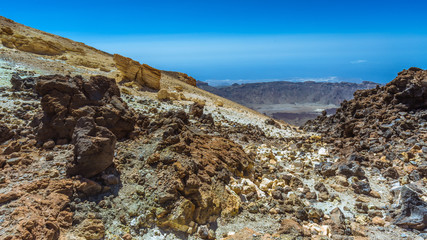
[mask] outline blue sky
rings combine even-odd
[[[200,80],[208,81],[212,84],[280,80],[359,81],[366,80],[384,83],[393,79],[400,70],[413,66],[427,68],[427,17],[425,13],[427,2],[406,0],[370,1],[307,1],[250,1],[167,1],[104,1],[34,1],[4,2],[0,8],[0,15],[7,17],[29,26],[83,42],[111,53],[119,53],[161,69],[185,72]]]

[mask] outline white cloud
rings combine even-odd
[[[241,84],[246,83],[250,83],[271,82],[283,81],[294,82],[304,82],[308,81],[321,82],[340,82],[344,80],[334,76],[330,76],[332,77],[309,78],[296,78],[276,79],[278,78],[270,79],[210,79],[203,81],[206,82],[212,86],[223,86],[230,85],[236,83]]]
[[[359,59],[361,60],[356,60],[349,62],[352,64],[359,64],[369,62],[367,60]]]

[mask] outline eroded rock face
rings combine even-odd
[[[417,127],[412,125],[417,122],[404,123],[393,121],[400,112],[408,112],[412,110],[419,111],[427,108],[427,72],[417,68],[410,68],[399,73],[396,78],[385,86],[367,90],[360,90],[355,92],[353,100],[343,102],[335,115],[330,117],[324,116],[320,116],[315,120],[307,122],[304,129],[326,133],[331,133],[333,137],[344,137],[342,138],[370,136],[371,132],[366,130],[368,127],[372,129],[381,129],[385,134],[389,129],[393,130],[388,138],[396,134],[395,129],[399,124],[403,130]]]
[[[12,85],[12,89],[19,91],[26,90],[34,91],[36,83],[36,79],[31,77],[22,79],[18,74],[13,74],[10,81]]]
[[[44,114],[39,127],[38,135],[38,139],[43,142],[51,139],[55,141],[70,142],[77,122],[82,117],[89,117],[93,119],[97,125],[105,127],[111,131],[119,139],[125,138],[128,134],[134,130],[135,122],[135,115],[120,98],[120,91],[114,79],[98,76],[91,77],[89,81],[85,81],[82,77],[69,77],[56,75],[39,77],[37,80],[36,90],[42,96],[41,103]]]
[[[6,126],[4,124],[0,124],[0,144],[10,139],[14,136],[13,132]]]
[[[197,81],[192,77],[184,73],[171,71],[162,71],[162,74],[165,74],[179,80],[188,84],[192,86],[196,87]]]
[[[81,117],[78,121],[74,130],[72,142],[74,145],[75,162],[73,162],[71,167],[68,168],[68,175],[76,175],[78,174],[87,177],[91,177],[101,172],[111,165],[113,161],[116,138],[113,133],[106,128],[98,126],[95,124],[94,120],[88,117]]]
[[[5,47],[11,48],[15,48],[22,51],[27,52],[33,53],[41,55],[51,55],[49,56],[59,55],[63,54],[66,50],[65,48],[57,43],[51,41],[47,41],[43,39],[36,37],[29,37],[22,35],[14,33],[12,29],[8,27],[4,27],[0,33],[0,39],[2,43]]]
[[[43,111],[43,117],[38,128],[37,138],[46,145],[50,145],[70,143],[74,144],[74,158],[67,170],[69,175],[81,175],[85,177],[91,177],[101,172],[112,164],[116,139],[126,138],[134,129],[137,119],[135,114],[120,97],[120,91],[114,79],[98,76],[91,77],[89,82],[78,76],[74,77],[53,75],[39,77],[37,81],[36,90],[42,96],[41,103]]]
[[[160,82],[161,74],[160,70],[153,68],[146,64],[142,64],[142,65],[138,62],[126,57],[116,54],[114,56],[114,60],[118,69],[121,73],[121,77],[120,81],[131,81],[139,84],[145,86],[158,90],[160,89]]]
[[[420,230],[426,229],[427,225],[427,203],[418,197],[418,193],[411,188],[415,187],[410,185],[402,187],[400,195],[400,201],[401,207],[399,215],[395,219],[395,224],[402,227],[408,228],[412,228]]]
[[[163,136],[163,142],[159,146],[159,151],[147,158],[147,163],[156,169],[159,184],[156,190],[159,204],[165,208],[166,213],[157,220],[159,226],[185,232],[190,231],[191,222],[199,224],[204,224],[214,221],[220,216],[233,216],[239,212],[240,198],[225,186],[230,182],[231,177],[243,177],[252,178],[254,160],[244,152],[241,146],[229,140],[223,138],[196,134],[186,129],[188,118],[184,112],[178,112],[170,116],[169,124],[162,127],[166,130]]]
[[[73,192],[73,186],[74,184],[72,180],[54,180],[44,179],[27,184],[20,187],[16,191],[11,193],[16,197],[11,199],[17,207],[14,210],[12,214],[8,214],[4,219],[2,227],[7,227],[11,224],[16,224],[14,237],[4,239],[58,239],[61,233],[65,232],[72,224],[72,213],[66,207]]]

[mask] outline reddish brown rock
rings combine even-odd
[[[3,124],[0,124],[0,144],[1,144],[10,139],[14,136],[14,134],[8,127]]]
[[[298,236],[302,236],[304,232],[304,230],[302,226],[297,222],[293,220],[289,219],[284,219],[283,221],[282,219],[280,230],[279,228],[278,234],[292,234]]]
[[[113,161],[116,138],[113,133],[104,127],[96,126],[96,125],[93,119],[86,117],[82,117],[78,121],[74,130],[72,143],[75,145],[74,149],[75,161],[71,163],[73,165],[68,167],[67,171],[69,175],[81,175],[85,177],[91,177],[101,172],[111,165]]]
[[[17,239],[58,239],[61,233],[72,224],[72,213],[67,210],[66,207],[70,200],[70,197],[72,193],[73,183],[71,180],[54,180],[44,179],[44,180],[33,182],[27,185],[21,186],[22,192],[26,196],[15,200],[14,204],[17,206],[12,213],[5,218],[5,221],[14,224],[14,237]]]
[[[253,159],[246,154],[240,146],[229,140],[222,138],[203,135],[194,135],[189,132],[185,131],[178,135],[168,137],[178,139],[168,147],[163,150],[156,156],[151,156],[157,160],[151,160],[150,162],[157,165],[157,174],[159,178],[159,185],[156,191],[159,197],[159,203],[166,207],[172,213],[158,220],[161,226],[167,226],[176,230],[185,231],[189,228],[188,223],[192,221],[201,224],[205,224],[215,220],[219,216],[229,217],[238,213],[240,201],[239,197],[234,195],[226,190],[226,184],[230,181],[230,177],[252,177]],[[173,204],[183,197],[186,200],[180,202],[189,204]],[[185,209],[195,209],[183,211],[178,209],[184,209],[184,205],[187,206]]]
[[[0,204],[6,203],[17,199],[21,197],[23,194],[22,192],[18,192],[12,191],[13,192],[3,193],[5,194],[0,194]]]
[[[36,89],[38,93],[42,96],[41,102],[44,115],[39,126],[38,137],[40,141],[44,142],[49,139],[56,141],[63,140],[71,141],[73,131],[78,119],[84,116],[91,117],[95,120],[97,125],[105,127],[111,130],[116,136],[119,139],[126,137],[129,133],[133,131],[136,121],[135,115],[120,98],[120,90],[113,79],[100,76],[92,76],[88,82],[79,76],[73,78],[56,75],[50,76],[42,76],[38,78]]]

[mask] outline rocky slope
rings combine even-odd
[[[0,239],[266,239],[422,239],[426,237],[425,116],[425,71],[411,69],[400,74],[398,78],[385,87],[357,93],[355,99],[345,103],[337,115],[320,118],[305,128],[319,133],[304,131],[280,121],[276,121],[247,108],[192,86],[192,78],[184,74],[160,72],[123,57],[132,67],[123,68],[116,78],[86,72],[79,77],[79,68],[68,62],[56,62],[76,71],[73,75],[53,74],[27,77],[22,74],[1,75],[0,117]],[[16,56],[20,53],[24,74],[32,70],[31,59],[39,59],[40,54],[8,49],[4,51]],[[391,135],[385,138],[381,127],[387,118],[397,122]],[[160,89],[150,83],[160,73]],[[372,107],[388,110],[379,116]],[[360,128],[354,127],[363,122],[370,124]],[[343,125],[348,122],[352,124],[349,130]],[[367,103],[375,100],[379,105]],[[371,147],[359,149],[361,145]]]
[[[355,90],[374,88],[377,84],[372,82],[352,83],[344,82],[336,83],[314,82],[310,81],[304,82],[290,82],[284,81],[257,83],[241,84],[234,84],[230,86],[220,87],[215,88],[203,82],[198,81],[198,87],[251,108],[275,118],[297,125],[301,125],[310,119],[316,118],[322,110],[329,110],[333,113],[342,101],[351,99]]]

